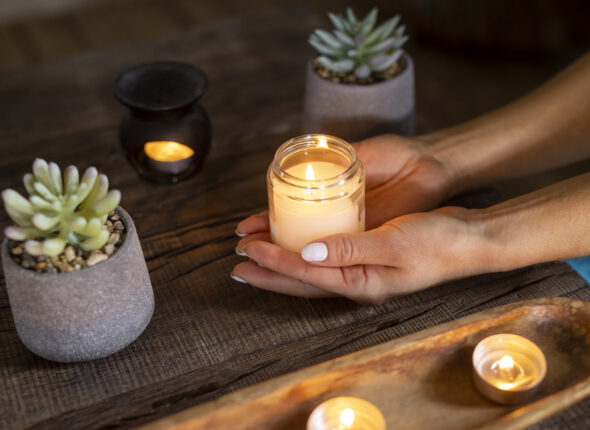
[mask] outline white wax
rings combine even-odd
[[[286,191],[281,183],[277,183],[273,191],[274,219],[271,219],[271,234],[274,242],[283,248],[299,253],[305,245],[315,240],[332,234],[360,232],[364,230],[364,211],[360,210],[359,203],[355,204],[349,196],[327,200],[316,201],[323,198],[324,191],[320,189],[306,190],[297,196],[300,200],[291,198],[290,191]],[[344,166],[323,161],[295,165],[286,170],[290,175],[309,180],[312,184],[314,179],[320,180],[334,177],[346,170]],[[313,171],[313,180],[309,177],[310,164]]]

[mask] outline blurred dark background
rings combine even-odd
[[[379,0],[367,1],[305,0],[296,3],[280,0],[0,0],[0,71],[39,64],[82,52],[106,48],[164,36],[274,8],[289,7],[303,8],[319,17],[325,28],[332,28],[326,15],[328,11],[343,13],[348,5],[352,6],[359,16],[364,16],[374,5],[380,8],[379,21],[399,13],[411,39],[405,47],[416,63],[417,117],[417,131],[421,133],[462,122],[512,101],[540,85],[590,49],[590,0]],[[589,161],[496,185],[505,197],[512,197],[590,170]],[[440,95],[441,85],[445,85],[445,93]]]
[[[306,0],[295,3],[282,0],[18,0],[1,0],[0,5],[0,68],[13,68],[51,60],[82,51],[102,48],[172,33],[219,20],[274,7],[298,5],[323,16],[328,11],[343,11],[347,5],[352,5],[359,15],[364,14],[374,5],[380,8],[382,18],[399,12],[407,26],[413,42],[480,55],[527,59],[539,59],[564,64],[587,50],[590,45],[590,2],[586,0],[416,0],[363,1]]]

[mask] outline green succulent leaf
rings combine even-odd
[[[61,238],[57,237],[55,238],[45,239],[42,243],[42,254],[50,256],[56,256],[60,254],[64,249],[66,245],[66,241]]]
[[[108,179],[105,174],[100,174],[96,180],[92,189],[86,198],[81,204],[81,210],[85,209],[104,197],[107,193],[109,184]]]
[[[59,216],[48,216],[42,213],[36,213],[32,218],[33,225],[40,230],[45,231],[49,231],[53,229],[59,222],[60,218]]]
[[[373,8],[366,16],[363,20],[362,23],[362,33],[366,35],[370,33],[373,29],[375,25],[377,18],[378,14],[378,10],[377,8]]]
[[[79,185],[79,173],[78,169],[74,166],[69,166],[64,173],[64,177],[65,195],[68,196],[72,195],[77,189]]]
[[[341,31],[347,31],[347,30],[344,23],[344,19],[340,16],[333,13],[328,13],[328,15],[331,21],[336,28]]]
[[[37,158],[33,163],[33,173],[35,180],[43,184],[47,188],[53,191],[52,189],[50,176],[49,175],[49,167],[47,162],[43,159]]]
[[[402,54],[402,50],[396,50],[393,54],[389,55],[384,55],[373,58],[370,63],[373,71],[382,71],[392,66],[399,59]]]
[[[5,206],[9,206],[15,210],[25,215],[31,215],[35,212],[30,202],[19,193],[12,189],[7,189],[2,192],[2,198]]]
[[[41,231],[33,227],[8,226],[5,230],[5,236],[12,240],[17,241],[23,241],[27,239],[30,239],[42,236],[43,234]]]
[[[120,201],[121,197],[121,193],[117,190],[111,190],[106,195],[96,202],[89,207],[89,211],[98,216],[102,216],[114,210],[118,205]]]
[[[315,34],[318,38],[329,46],[335,49],[339,49],[343,47],[342,43],[334,36],[327,32],[323,30],[315,30]]]
[[[348,7],[346,11],[347,17],[349,22],[354,25],[358,23],[358,20],[352,9],[353,8]]]
[[[100,219],[95,217],[96,218],[91,218],[87,220],[87,224],[85,228],[79,233],[83,235],[91,237],[96,235],[100,233],[103,223]]]
[[[51,186],[55,194],[62,194],[63,188],[62,180],[61,171],[56,163],[50,161],[49,166],[49,175],[51,183]]]
[[[371,68],[365,64],[362,64],[355,69],[355,75],[360,79],[365,79],[369,77],[371,73]]]
[[[320,53],[326,55],[332,56],[336,56],[340,55],[340,54],[339,50],[334,49],[327,46],[323,44],[317,40],[310,38],[309,43]]]
[[[87,169],[81,179],[77,167],[70,166],[62,172],[58,165],[52,162],[48,163],[42,159],[36,159],[33,163],[33,173],[28,173],[23,176],[24,185],[29,195],[29,200],[14,190],[8,188],[2,192],[2,199],[7,213],[16,225],[5,228],[5,235],[12,240],[23,241],[25,249],[29,254],[55,256],[62,252],[67,244],[83,244],[84,249],[89,250],[98,249],[106,243],[110,234],[104,225],[110,212],[118,206],[122,194],[117,190],[108,190],[109,182],[107,176],[100,174],[93,166]]]
[[[106,244],[109,238],[109,232],[106,230],[101,230],[98,234],[91,237],[81,242],[80,245],[81,248],[86,251],[90,251],[95,250],[100,248]]]
[[[35,240],[28,240],[24,243],[24,247],[26,251],[30,254],[34,256],[38,256],[43,255],[43,246],[42,242]]]
[[[353,69],[354,65],[354,61],[349,59],[342,60],[337,62],[335,62],[330,59],[326,57],[317,57],[317,61],[319,62],[327,68],[335,72],[344,73],[348,73]]]
[[[369,78],[371,73],[385,70],[397,61],[402,54],[397,52],[408,39],[404,34],[405,29],[403,25],[398,27],[400,20],[400,15],[392,17],[377,25],[378,9],[374,8],[360,21],[351,8],[347,8],[345,16],[332,13],[327,14],[335,28],[332,33],[322,30],[315,30],[308,40],[311,45],[318,53],[316,59],[323,67],[336,73],[354,74],[358,78],[362,80]]]
[[[35,181],[33,174],[29,173],[28,173],[23,176],[23,182],[26,190],[31,196],[35,194],[37,193],[34,189],[34,179]]]
[[[24,227],[29,227],[33,225],[31,219],[31,215],[26,215],[16,210],[10,206],[5,205],[5,209],[10,218],[18,225]]]
[[[34,195],[29,198],[29,200],[34,207],[40,210],[48,211],[52,211],[57,209],[54,205],[56,203],[61,206],[59,202],[55,201],[53,202],[49,202],[41,197],[37,195]]]
[[[355,41],[347,34],[341,31],[337,30],[333,32],[339,40],[344,43],[353,46],[351,45],[355,45]]]

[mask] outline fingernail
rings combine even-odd
[[[311,262],[320,262],[325,260],[328,255],[328,251],[327,246],[323,243],[313,243],[304,247],[301,252],[301,255],[304,260]]]
[[[236,229],[234,232],[237,236],[242,238],[248,235],[246,234],[248,233],[241,233]]]
[[[247,281],[242,278],[238,276],[233,273],[230,274],[230,275],[232,279],[233,279],[238,282],[247,284]]]
[[[248,255],[243,251],[238,249],[238,248],[236,245],[235,252],[236,254],[240,256],[248,257]]]

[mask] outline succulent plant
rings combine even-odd
[[[408,36],[404,35],[405,25],[398,26],[400,19],[399,15],[389,19],[375,28],[378,12],[377,8],[372,9],[362,20],[358,20],[352,9],[348,8],[346,12],[346,17],[331,13],[327,14],[335,27],[332,33],[318,29],[311,34],[308,42],[320,53],[316,60],[322,65],[333,72],[340,73],[353,74],[360,79],[366,79],[374,72],[382,72],[397,62],[403,53],[401,47],[408,40]]]
[[[5,236],[16,241],[25,241],[24,246],[28,254],[54,256],[60,254],[67,244],[79,245],[85,252],[101,248],[109,240],[109,232],[103,228],[109,213],[116,208],[120,201],[121,195],[118,190],[108,191],[108,178],[103,174],[99,174],[95,167],[88,167],[80,181],[79,173],[76,167],[70,166],[65,169],[63,176],[57,164],[37,158],[33,163],[33,173],[24,174],[23,181],[29,195],[28,199],[12,189],[7,189],[2,192],[4,206],[9,216],[18,225],[6,227]]]

